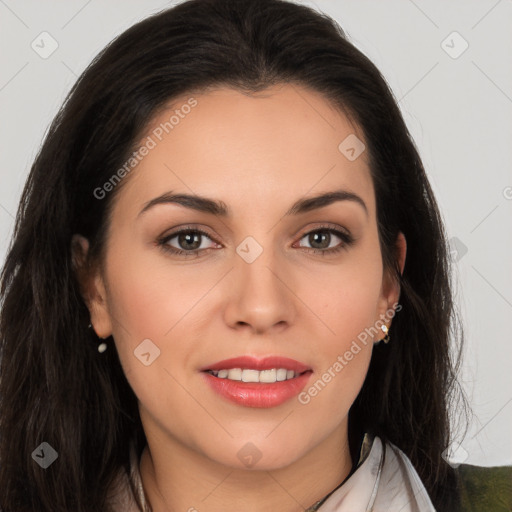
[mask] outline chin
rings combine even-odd
[[[236,469],[244,469],[254,471],[269,471],[278,470],[286,467],[293,463],[305,454],[304,443],[298,442],[289,447],[282,444],[277,445],[273,443],[264,442],[240,441],[235,446],[227,447],[222,452],[221,456],[217,457],[213,456],[212,459],[219,464]],[[226,453],[234,453],[234,457],[226,457]],[[297,446],[301,446],[304,453],[297,451]]]

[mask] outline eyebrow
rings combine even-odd
[[[163,194],[147,202],[139,213],[138,218],[150,209],[158,205],[165,204],[177,204],[190,209],[223,217],[231,217],[231,211],[222,201],[218,201],[205,197],[180,193],[176,194],[171,191]],[[336,190],[311,197],[300,199],[294,203],[284,216],[297,215],[327,206],[339,201],[350,201],[360,205],[368,217],[368,210],[366,205],[362,198],[356,194],[345,190]]]

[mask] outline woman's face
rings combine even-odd
[[[99,336],[113,335],[125,374],[137,397],[147,440],[173,444],[230,467],[248,467],[247,456],[258,459],[257,468],[281,468],[332,440],[346,439],[348,412],[364,381],[374,342],[385,336],[379,327],[398,298],[399,288],[384,276],[377,229],[375,197],[362,133],[317,93],[291,85],[284,85],[250,96],[226,88],[174,101],[173,108],[157,115],[141,141],[140,161],[125,177],[112,213],[104,271],[93,280],[98,294],[90,304],[93,325]],[[306,373],[290,381],[237,383],[237,370],[214,376],[204,371],[224,360],[247,356],[259,360],[270,357],[290,358],[302,366],[294,371]],[[294,369],[291,361],[269,361],[266,372],[246,371],[244,380],[284,378],[283,369]],[[164,196],[189,195],[218,203],[227,213],[207,211],[198,200],[181,205]],[[309,199],[332,192],[341,192],[339,200],[314,203]],[[219,365],[223,368],[255,368],[257,361]],[[175,234],[186,227],[190,234]]]

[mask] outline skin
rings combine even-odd
[[[98,269],[86,283],[86,298],[95,332],[101,337],[113,336],[125,374],[139,401],[139,410],[148,442],[139,466],[145,491],[154,512],[195,510],[213,512],[277,510],[293,512],[305,509],[326,495],[347,476],[352,466],[347,437],[348,412],[365,379],[374,343],[384,336],[378,333],[307,405],[294,398],[273,408],[251,408],[231,403],[207,387],[199,368],[238,355],[283,355],[311,366],[310,386],[345,352],[364,329],[371,326],[399,300],[399,285],[384,272],[378,238],[375,198],[366,152],[351,162],[337,149],[341,141],[354,132],[364,142],[364,135],[318,93],[293,85],[279,85],[251,97],[225,87],[195,96],[198,104],[137,166],[120,189],[112,215],[103,270]],[[233,212],[229,218],[194,211],[175,204],[157,205],[138,217],[146,202],[168,191],[200,195],[223,201]],[[189,223],[210,233],[210,238],[198,235],[201,248],[212,248],[196,257],[167,254],[156,242],[159,237]],[[355,201],[342,201],[299,215],[283,216],[296,200],[341,188],[363,198],[368,213]],[[332,248],[345,243],[333,233],[324,243],[306,235],[324,224],[350,232],[356,241],[335,254],[314,254],[312,248]],[[235,250],[247,236],[253,237],[264,250],[254,262],[248,264]],[[148,337],[162,351],[150,366],[143,365],[133,352]],[[250,469],[236,455],[249,441],[258,448],[262,458]],[[141,141],[173,112],[169,110],[157,114]],[[406,245],[402,233],[397,240],[400,269],[405,263]],[[185,251],[188,246],[176,236],[167,244]],[[173,102],[173,109],[185,103],[189,95]],[[85,255],[88,241],[77,236]]]

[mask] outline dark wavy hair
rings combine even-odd
[[[139,456],[146,442],[136,398],[125,377],[115,349],[99,355],[96,335],[88,327],[89,317],[73,262],[72,235],[79,232],[90,241],[89,268],[102,264],[113,200],[122,188],[122,183],[100,201],[93,194],[126,162],[149,121],[180,95],[223,85],[250,94],[281,83],[302,85],[318,92],[355,122],[364,132],[376,197],[378,230],[384,268],[395,276],[401,285],[400,310],[390,329],[392,343],[375,347],[366,380],[349,413],[351,440],[368,431],[400,447],[410,458],[438,510],[454,510],[457,499],[455,471],[441,457],[450,440],[450,411],[464,398],[456,379],[464,332],[454,306],[448,245],[440,213],[419,155],[390,90],[376,66],[349,42],[337,22],[307,7],[280,0],[190,0],[144,19],[113,40],[82,73],[53,121],[31,169],[19,203],[13,237],[1,275],[0,359],[0,508],[5,512],[109,511],[108,490],[118,471],[129,471],[129,444],[133,441]],[[58,451],[58,461],[42,472],[30,455],[45,440]],[[402,275],[398,268],[394,244],[400,230],[407,239],[407,258]]]

